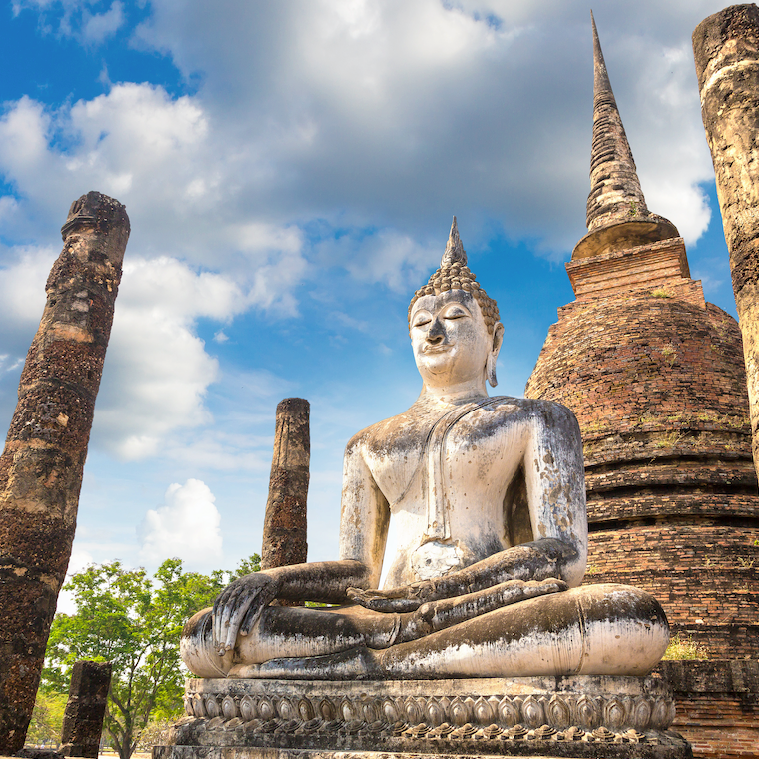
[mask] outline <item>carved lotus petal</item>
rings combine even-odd
[[[187,713],[191,716],[200,717],[206,717],[203,698],[200,695],[196,693],[189,700],[189,706],[191,711]]]
[[[489,725],[493,723],[496,717],[496,715],[488,701],[482,697],[480,697],[473,703],[473,710],[474,720],[481,725]]]
[[[244,695],[240,701],[239,707],[241,718],[245,721],[249,721],[256,718],[258,715],[254,698],[249,695]]]
[[[669,708],[669,700],[660,698],[655,701],[653,706],[651,718],[651,727],[655,729],[664,730],[671,724],[671,720],[669,718],[670,709]]]
[[[278,716],[285,720],[299,719],[300,715],[299,715],[297,706],[292,699],[286,697],[282,697],[278,699],[276,706],[277,708]]]
[[[600,708],[597,700],[582,694],[577,701],[576,708],[576,719],[580,726],[588,730],[600,725]]]
[[[258,706],[258,713],[261,719],[266,721],[274,719],[277,715],[277,713],[273,701],[268,697],[264,696],[259,699]]]
[[[649,724],[652,708],[650,701],[646,696],[638,696],[633,702],[631,710],[630,722],[634,728],[641,730],[647,729]]]
[[[469,705],[461,697],[455,697],[451,703],[450,712],[451,722],[458,726],[462,726],[470,721],[470,712]]]
[[[618,697],[613,697],[604,703],[602,713],[602,721],[605,726],[612,730],[616,730],[625,724],[626,712],[625,706]]]
[[[297,701],[297,710],[299,718],[304,721],[309,721],[315,718],[315,711],[312,703],[308,698],[302,697]]]
[[[547,703],[545,710],[548,724],[560,728],[565,728],[571,726],[572,722],[571,715],[571,709],[565,697],[554,694]]]
[[[401,710],[399,710],[394,700],[390,698],[386,698],[382,701],[381,710],[387,722],[393,724],[401,720]]]
[[[319,704],[318,711],[322,718],[327,721],[331,721],[335,719],[337,715],[337,710],[332,702],[329,698],[323,698]]]
[[[531,695],[526,697],[522,703],[521,709],[524,722],[530,727],[535,728],[545,723],[545,716],[543,706],[534,696]]]
[[[227,695],[222,699],[221,710],[223,716],[227,719],[231,719],[238,716],[237,704],[232,696]]]
[[[204,698],[204,709],[206,717],[213,718],[219,716],[221,712],[218,701],[214,695],[209,695]]]
[[[405,718],[410,724],[415,725],[421,722],[424,718],[424,700],[412,697],[408,697],[405,701],[404,705],[405,709]]]
[[[362,718],[369,724],[379,721],[383,715],[380,704],[377,699],[369,698],[364,698],[361,703],[361,708]]]
[[[425,717],[427,722],[431,725],[436,727],[441,725],[446,722],[447,717],[445,708],[440,699],[432,697],[428,699],[425,710]]]
[[[669,728],[674,721],[676,717],[677,712],[676,703],[673,698],[667,701],[669,706],[667,718],[667,728]]]
[[[498,712],[499,722],[511,727],[515,726],[521,722],[521,710],[522,698],[512,698],[508,696],[504,696],[499,702]]]
[[[347,722],[358,720],[362,720],[362,710],[359,704],[356,703],[346,697],[341,700],[338,710],[338,716]]]

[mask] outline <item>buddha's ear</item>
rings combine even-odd
[[[498,356],[503,342],[504,328],[503,323],[499,322],[495,324],[493,334],[493,345],[487,361],[487,376],[489,384],[494,388],[497,386],[496,365]]]

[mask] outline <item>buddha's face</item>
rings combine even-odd
[[[488,357],[495,349],[493,336],[489,333],[477,300],[468,292],[458,289],[439,294],[423,296],[416,301],[411,314],[410,329],[413,350],[417,366],[427,387],[444,388],[467,382],[484,382]]]

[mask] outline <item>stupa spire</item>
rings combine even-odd
[[[573,258],[590,256],[613,249],[621,249],[679,236],[675,227],[667,220],[649,212],[641,187],[635,164],[610,83],[593,16],[591,11],[594,67],[594,90],[593,123],[590,170],[590,191],[587,202],[586,222],[589,233],[575,248]]]
[[[594,65],[594,107],[590,173],[591,187],[587,203],[586,223],[589,231],[618,222],[644,218],[649,214],[641,188],[632,154],[610,83],[599,40],[596,25],[591,11]]]

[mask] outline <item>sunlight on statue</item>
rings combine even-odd
[[[578,424],[570,410],[553,403],[487,395],[486,382],[496,386],[495,368],[504,333],[496,303],[485,294],[470,271],[455,220],[440,268],[413,298],[408,316],[415,360],[423,381],[421,396],[407,411],[360,431],[347,445],[344,462],[339,560],[280,567],[239,578],[221,593],[212,610],[201,611],[186,624],[182,640],[182,656],[190,671],[201,677],[336,679],[402,679],[589,674],[646,675],[662,657],[670,635],[663,610],[650,595],[629,586],[608,584],[579,587],[586,569],[587,527],[582,449]],[[270,605],[274,599],[323,601],[342,605],[323,609]]]

